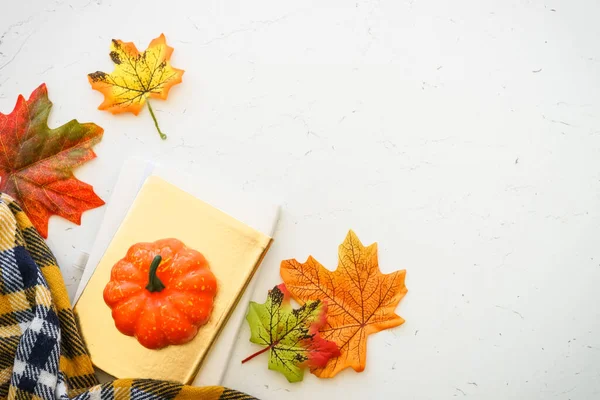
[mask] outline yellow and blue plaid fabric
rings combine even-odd
[[[118,399],[129,400],[171,399],[180,400],[202,399],[211,400],[245,400],[254,398],[243,393],[218,386],[200,388],[162,381],[135,379],[121,379],[100,385],[94,373],[92,364],[78,329],[63,279],[54,256],[20,207],[8,195],[0,194],[0,398],[47,400],[51,399],[104,400]]]

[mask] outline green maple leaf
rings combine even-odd
[[[326,365],[330,358],[339,356],[338,346],[333,342],[323,339],[317,331],[326,323],[327,306],[319,300],[306,302],[302,307],[294,310],[291,305],[289,293],[283,283],[269,291],[265,304],[250,302],[249,310],[246,318],[249,324],[251,331],[250,341],[256,344],[268,346],[242,361],[244,363],[265,352],[269,351],[269,369],[281,372],[291,382],[302,381],[306,366],[312,370]]]

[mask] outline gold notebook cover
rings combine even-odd
[[[272,239],[160,178],[151,175],[145,182],[129,211],[94,272],[75,307],[83,336],[95,366],[118,378],[149,378],[191,383],[209,349],[227,320],[267,251]],[[217,279],[218,287],[213,310],[208,323],[200,328],[196,337],[185,345],[172,345],[159,350],[151,350],[144,347],[134,338],[120,333],[115,326],[110,309],[103,300],[103,291],[109,281],[111,269],[116,262],[124,257],[129,247],[138,242],[152,242],[164,238],[176,238],[204,255]]]

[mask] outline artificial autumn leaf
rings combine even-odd
[[[290,304],[290,296],[284,284],[280,284],[269,291],[265,304],[250,302],[249,310],[246,317],[251,330],[251,342],[267,347],[246,358],[242,364],[269,350],[269,369],[278,371],[285,375],[289,382],[303,381],[304,367],[312,369],[324,367],[329,359],[339,355],[339,351],[335,343],[323,339],[318,332],[324,324],[326,319],[327,307],[321,300],[309,301],[295,311]]]
[[[329,310],[326,324],[319,330],[324,339],[334,341],[340,349],[340,356],[332,359],[326,365],[311,372],[322,378],[332,377],[349,366],[359,373],[364,370],[366,362],[366,344],[368,335],[386,329],[400,325],[405,321],[395,313],[395,308],[407,292],[405,284],[405,269],[388,274],[381,273],[378,266],[377,243],[364,247],[352,230],[339,247],[339,264],[335,271],[329,271],[311,256],[304,264],[294,260],[284,260],[281,264],[280,273],[293,298],[302,304],[317,300],[326,301]]]
[[[160,130],[155,115],[148,98],[155,98],[166,100],[171,87],[181,82],[184,71],[171,67],[170,58],[174,49],[166,44],[166,37],[162,34],[152,41],[144,52],[140,53],[132,42],[123,42],[119,40],[112,39],[110,56],[115,65],[114,71],[109,74],[99,71],[89,74],[88,79],[94,89],[104,94],[105,98],[99,109],[109,111],[114,114],[125,112],[131,112],[136,115],[141,111],[142,107],[146,103],[159,133],[162,139],[166,139],[166,135]]]
[[[43,237],[47,237],[49,216],[55,214],[79,225],[84,211],[101,206],[105,203],[94,192],[91,186],[75,178],[72,172],[73,168],[96,157],[91,147],[102,139],[103,129],[92,123],[81,124],[77,121],[73,120],[56,129],[50,129],[46,123],[53,103],[49,101],[45,83],[35,90],[27,101],[20,94],[13,112],[7,115],[0,113],[0,190],[15,198]]]

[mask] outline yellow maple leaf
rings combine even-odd
[[[114,114],[128,112],[138,115],[145,103],[147,104],[157,129],[162,139],[167,138],[158,126],[155,115],[148,98],[156,98],[166,100],[171,87],[181,82],[184,71],[171,67],[170,58],[174,49],[166,44],[166,37],[162,34],[157,38],[152,40],[148,47],[143,53],[139,52],[133,43],[112,39],[110,56],[115,65],[114,71],[109,74],[99,71],[89,74],[88,79],[93,89],[100,91],[106,97],[98,109],[109,111]]]
[[[304,264],[293,259],[282,261],[280,271],[283,280],[290,293],[302,305],[308,301],[321,300],[328,305],[327,323],[319,329],[322,337],[337,344],[340,351],[340,357],[330,359],[324,367],[314,369],[310,371],[321,378],[332,377],[349,366],[359,373],[364,370],[366,363],[367,337],[371,334],[400,325],[405,321],[395,313],[397,305],[407,292],[405,284],[406,270],[395,271],[389,274],[381,273],[378,266],[377,243],[364,247],[354,232],[350,231],[344,241],[339,247],[339,267],[333,272],[325,268],[311,256]]]

